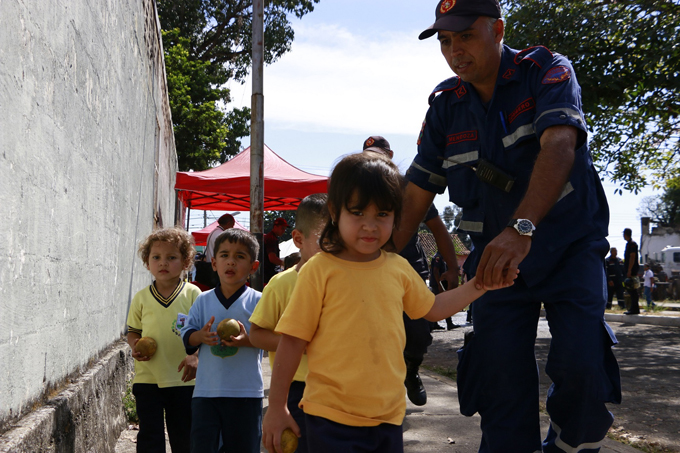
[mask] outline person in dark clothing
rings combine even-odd
[[[626,290],[630,296],[630,304],[627,311],[623,313],[629,315],[640,314],[639,303],[639,291],[640,284],[638,275],[639,269],[639,260],[638,247],[637,243],[632,240],[632,229],[626,228],[623,232],[623,236],[627,243],[624,254],[624,270],[626,278],[625,283]]]
[[[430,288],[435,295],[447,290],[447,282],[441,279],[441,275],[447,271],[447,266],[438,251],[433,257],[430,265],[429,282]],[[451,316],[446,319],[447,330],[451,330],[460,326],[458,326],[453,324]],[[437,323],[431,323],[433,329],[444,329]]]
[[[616,294],[618,305],[623,308],[625,308],[623,280],[623,271],[624,267],[623,262],[617,255],[617,249],[613,246],[610,251],[610,256],[605,261],[605,265],[607,277],[607,288],[608,296],[607,309],[612,308],[613,296]]]

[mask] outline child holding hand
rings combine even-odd
[[[195,253],[190,235],[181,228],[165,228],[153,232],[140,245],[138,252],[143,262],[154,278],[154,282],[136,294],[131,302],[127,320],[128,328],[127,340],[135,360],[135,374],[132,390],[136,400],[136,408],[139,419],[139,432],[137,438],[137,452],[165,452],[165,427],[166,423],[172,453],[188,453],[191,427],[191,416],[187,413],[191,403],[198,358],[194,355],[187,355],[180,336],[181,323],[201,291],[195,286],[181,280],[181,273],[189,268]],[[153,355],[146,356],[136,349],[141,337],[151,337],[158,347]]]
[[[402,183],[398,169],[388,158],[364,153],[347,156],[338,163],[331,176],[328,194],[329,217],[320,239],[322,252],[311,258],[301,269],[289,303],[276,328],[281,335],[271,380],[268,409],[264,419],[263,443],[270,452],[280,452],[281,431],[289,427],[299,436],[299,430],[286,405],[287,392],[302,355],[306,349],[309,369],[301,405],[305,415],[307,445],[308,451],[338,452],[356,451],[375,452],[403,452],[402,424],[406,409],[404,381],[406,370],[403,358],[405,336],[402,311],[413,319],[422,318],[437,322],[454,314],[485,293],[471,284],[435,296],[405,259],[396,254],[383,251],[400,219],[402,200]]]

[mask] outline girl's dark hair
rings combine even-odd
[[[336,254],[344,250],[345,246],[340,236],[337,224],[342,208],[357,208],[362,209],[374,202],[380,210],[393,211],[395,228],[399,225],[402,209],[402,179],[398,167],[387,158],[375,153],[360,153],[346,156],[334,168],[330,178],[328,189],[328,220],[320,238],[320,246],[323,251]],[[357,203],[353,206],[347,205],[353,200]],[[334,218],[335,222],[330,221]]]

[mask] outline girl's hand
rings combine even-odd
[[[281,435],[286,428],[290,428],[298,437],[302,436],[300,430],[297,424],[286,407],[277,408],[270,405],[267,409],[263,422],[262,442],[266,449],[271,453],[283,453],[281,446]]]
[[[183,382],[188,382],[195,379],[198,363],[198,358],[196,354],[192,354],[185,357],[180,364],[178,368],[179,373],[184,367],[184,372],[181,378]]]
[[[141,362],[150,360],[150,357],[144,356],[141,353],[136,351],[136,345],[140,338],[136,338],[133,343],[132,350],[132,357],[136,360]]]
[[[249,338],[244,326],[240,321],[236,320],[239,324],[240,330],[239,334],[236,336],[232,335],[229,340],[221,340],[221,344],[227,346],[233,347],[246,346],[251,346]]]

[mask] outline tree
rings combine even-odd
[[[662,195],[643,198],[637,213],[644,217],[650,217],[651,221],[662,227],[680,227],[680,178],[676,178],[667,182],[665,191]]]
[[[231,101],[228,89],[224,88],[226,82],[232,79],[242,82],[247,75],[251,64],[252,20],[252,0],[158,0],[158,11],[162,26],[171,109],[180,170],[203,170],[225,161],[240,150],[240,138],[248,134],[250,108],[228,111],[226,107]],[[265,8],[265,63],[271,64],[290,49],[295,35],[287,14],[292,14],[299,18],[312,11],[317,0],[269,0]]]
[[[656,186],[679,175],[680,147],[678,140],[680,133],[680,29],[677,25],[680,15],[680,0],[502,0],[507,23],[505,40],[512,47],[520,49],[539,44],[565,55],[571,60],[582,89],[584,112],[592,134],[591,149],[600,173],[620,183],[621,189],[637,191],[648,183],[646,175],[650,173]]]

